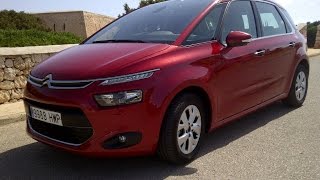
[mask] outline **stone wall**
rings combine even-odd
[[[90,36],[99,30],[103,27],[112,22],[113,20],[114,22],[114,18],[102,15],[86,12],[84,12],[84,18],[86,30],[86,34],[88,38]]]
[[[316,49],[320,49],[320,24],[317,29],[318,29],[317,33],[316,40],[314,48]]]
[[[72,12],[54,12],[42,13],[32,14],[34,15],[42,20],[47,27],[53,31],[58,32],[70,32],[80,37],[87,37],[83,13],[82,11],[76,11]]]
[[[32,14],[39,18],[44,22],[47,27],[54,31],[59,32],[70,32],[84,38],[86,38],[90,36],[97,31],[114,20],[114,18],[107,16],[91,13],[83,11],[72,11],[68,12],[54,12],[40,13]]]
[[[11,102],[15,102],[23,98],[23,92],[26,85],[28,75],[32,69],[34,67],[41,62],[56,53],[67,48],[75,45],[62,45],[60,46],[43,46],[37,47],[15,48],[0,48],[0,104]]]

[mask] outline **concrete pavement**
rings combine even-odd
[[[311,57],[319,56],[320,54],[320,49],[308,49],[308,56]]]
[[[311,70],[308,96],[304,106],[298,109],[291,109],[280,103],[276,103],[226,126],[208,135],[205,139],[198,159],[185,166],[177,166],[169,165],[155,157],[148,157],[117,159],[94,159],[76,156],[56,150],[33,140],[25,134],[25,122],[13,123],[0,127],[0,177],[20,177],[24,178],[28,176],[58,179],[65,178],[119,179],[129,178],[134,179],[206,179],[210,180],[217,179],[222,180],[226,179],[249,180],[253,179],[270,180],[286,179],[299,180],[303,179],[314,180],[320,179],[320,110],[320,88],[319,84],[320,74],[320,56],[311,59]]]
[[[16,122],[25,120],[25,111],[22,100],[18,102],[14,103],[11,103],[0,105],[0,126],[5,125],[7,124]]]

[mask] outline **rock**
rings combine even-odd
[[[15,70],[11,68],[8,68],[4,69],[4,80],[9,80],[13,81],[15,78],[16,74],[16,70]]]
[[[13,99],[8,102],[13,103],[18,102],[18,100],[14,99]]]
[[[4,71],[1,67],[0,70],[0,82],[4,80]]]
[[[16,73],[17,76],[19,76],[23,75],[23,71],[21,71],[17,70]]]
[[[16,90],[12,90],[11,93],[11,99],[18,99],[16,100],[22,99],[24,95],[22,94],[24,93],[22,89],[14,89]]]
[[[9,68],[12,68],[14,66],[13,61],[12,59],[6,59],[5,62],[5,66]]]
[[[15,84],[13,82],[9,81],[2,81],[4,82],[0,82],[0,89],[5,90],[10,90],[15,88]]]
[[[34,66],[34,61],[33,63],[31,58],[25,58],[24,60],[26,68],[27,69],[33,68]]]
[[[0,68],[5,68],[5,57],[1,56],[0,57]]]
[[[42,62],[43,58],[42,60],[42,55],[40,54],[34,54],[33,56],[32,54],[32,59],[34,63],[38,63]]]
[[[43,61],[47,60],[50,56],[50,54],[42,54],[42,61]]]
[[[9,91],[1,90],[0,91],[0,104],[7,102],[10,100],[10,95]]]
[[[26,87],[27,79],[25,76],[19,76],[15,78],[14,82],[15,88],[22,89],[20,88],[25,88]]]
[[[31,58],[31,55],[23,55],[21,56],[23,59],[27,58]]]
[[[21,58],[23,57],[18,57],[14,62],[14,67],[19,70],[25,70],[26,68],[26,64],[24,60],[24,59]]]
[[[26,77],[27,76],[29,75],[31,70],[30,69],[28,70],[24,70],[23,73]]]

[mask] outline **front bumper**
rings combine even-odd
[[[93,98],[94,93],[89,92],[96,92],[94,88],[90,88],[79,90],[53,90],[45,87],[41,88],[28,84],[25,93],[25,104],[26,110],[28,113],[30,105],[40,108],[57,112],[61,112],[63,117],[65,113],[69,118],[62,118],[68,121],[68,127],[63,128],[55,127],[55,125],[47,125],[32,119],[27,112],[27,132],[32,138],[43,143],[74,153],[90,156],[116,157],[135,156],[152,154],[156,151],[161,124],[162,114],[159,107],[152,104],[147,88],[144,90],[145,94],[144,99],[142,103],[109,108],[102,108],[97,105]],[[138,144],[128,147],[113,149],[108,149],[104,146],[106,141],[111,139],[120,134],[133,132],[141,134],[141,140]],[[109,92],[117,92],[116,89],[110,88]]]

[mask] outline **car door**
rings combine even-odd
[[[234,47],[225,47],[221,53],[221,58],[223,62],[223,66],[216,72],[214,85],[215,87],[214,93],[215,92],[218,99],[218,119],[220,121],[242,112],[262,103],[264,96],[264,90],[266,82],[265,73],[264,71],[266,59],[263,55],[265,54],[266,50],[264,45],[255,41],[259,36],[259,32],[252,4],[250,1],[232,1],[226,13],[222,25],[220,42],[226,45],[226,38],[231,31],[242,31],[251,34],[253,38],[251,42],[246,46]]]
[[[296,44],[298,40],[294,33],[292,33],[292,27],[288,25],[277,7],[271,3],[267,2],[255,2],[258,18],[261,24],[262,38],[257,39],[256,42],[258,44],[263,45],[266,52],[263,56],[265,57],[264,65],[264,69],[265,73],[266,83],[263,101],[267,101],[282,94],[286,91],[291,73],[291,66],[293,68],[296,51]]]

